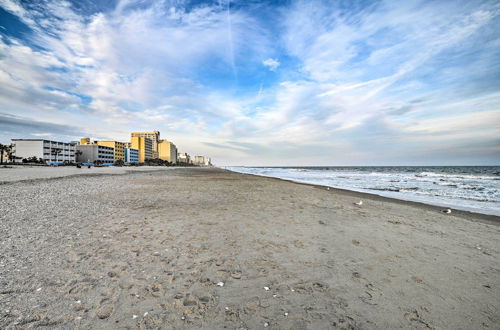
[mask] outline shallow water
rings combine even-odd
[[[500,166],[451,166],[449,167],[227,167],[226,169],[237,172],[286,179],[299,182],[315,184],[363,192],[399,199],[419,202],[487,214],[500,215]]]

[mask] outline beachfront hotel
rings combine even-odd
[[[57,164],[78,162],[91,163],[97,162],[109,164],[118,162],[133,163],[144,163],[148,160],[157,159],[165,161],[174,164],[190,164],[206,166],[210,166],[211,162],[210,158],[203,156],[196,156],[193,161],[187,152],[178,153],[178,149],[174,143],[165,139],[159,139],[160,135],[160,131],[153,131],[151,132],[132,132],[130,142],[123,142],[111,140],[94,140],[89,137],[83,137],[79,141],[65,142],[53,141],[42,139],[12,139],[13,149],[11,162],[14,163],[18,160],[35,157],[49,164]],[[3,159],[7,159],[7,154]]]
[[[129,148],[125,148],[125,162],[128,163],[138,163],[139,161],[139,152],[137,149]]]
[[[141,163],[145,162],[145,160],[154,158],[153,157],[153,144],[151,139],[146,137],[137,136],[133,136],[131,137],[130,148],[138,150],[139,160],[140,164]]]
[[[158,158],[172,163],[177,163],[177,149],[175,145],[171,142],[163,139],[164,140],[159,140],[158,147]]]
[[[211,166],[211,158],[204,156],[195,156],[194,159],[193,164],[198,165],[207,166]]]
[[[151,142],[151,155],[143,160],[148,159],[155,159],[159,158],[158,151],[158,144],[160,140],[160,132],[158,131],[155,131],[151,132],[132,132],[131,135],[131,140],[138,137],[145,138],[149,139]],[[138,149],[139,151],[142,149]]]
[[[177,161],[178,163],[189,164],[191,163],[190,155],[188,153],[184,152],[178,154]]]
[[[114,161],[125,161],[125,144],[124,142],[112,141],[108,141],[98,140],[97,143],[98,145],[110,147],[114,149]]]
[[[87,163],[93,163],[98,162],[108,164],[114,162],[114,150],[113,148],[97,144],[83,144],[76,146],[76,150],[79,152],[76,158],[76,162]]]
[[[57,164],[67,162],[75,162],[75,144],[70,143],[40,139],[12,139],[13,149],[13,155],[16,159],[20,159],[34,157],[38,159],[42,159],[44,163]]]

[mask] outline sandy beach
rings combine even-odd
[[[130,172],[125,169],[67,169],[63,175],[59,168],[0,168],[0,329],[12,329],[37,327],[95,329],[332,329],[500,329],[500,218],[458,211],[446,215],[441,208],[369,195],[230,172],[215,168],[144,168]],[[363,205],[355,205],[361,198]]]

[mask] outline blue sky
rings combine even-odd
[[[130,131],[160,130],[163,138],[173,141],[182,153],[211,155],[217,165],[500,165],[500,4],[496,1],[184,1],[24,1],[0,0],[0,142],[7,143],[12,138],[48,138],[69,141],[83,136],[128,141]]]

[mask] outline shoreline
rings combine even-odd
[[[212,168],[241,175],[248,175],[262,178],[278,180],[302,185],[311,186],[321,189],[338,192],[350,195],[357,198],[361,198],[385,201],[404,204],[413,205],[418,207],[431,208],[437,212],[442,212],[443,209],[450,208],[454,215],[458,215],[462,218],[469,220],[470,215],[485,223],[496,225],[500,225],[500,216],[492,214],[483,213],[454,208],[450,206],[443,206],[422,202],[384,196],[373,193],[363,192],[311,183],[301,182],[282,178],[232,171],[222,167],[213,166],[211,167],[194,167],[197,168]],[[138,167],[110,167],[92,168],[91,171],[100,171],[97,173],[88,173],[86,168],[78,169],[71,167],[66,167],[76,172],[70,174],[49,176],[47,177],[37,177],[5,181],[2,180],[2,170],[0,167],[0,186],[20,182],[32,182],[40,180],[49,180],[83,176],[88,177],[127,175],[145,173],[151,173],[161,171],[169,171],[177,169],[191,168],[190,167],[174,166],[170,167],[160,166],[142,166]],[[38,169],[42,168],[51,171],[56,171],[65,167],[36,167],[20,167],[15,169],[24,171],[31,169]],[[104,171],[113,171],[111,174]]]
[[[168,324],[171,329],[204,328],[260,329],[267,323],[268,329],[395,328],[498,328],[500,319],[495,311],[499,308],[500,234],[499,226],[483,222],[477,214],[468,214],[468,222],[458,213],[444,214],[430,206],[278,179],[237,173],[217,168],[176,168],[168,171],[137,172],[129,175],[78,176],[3,185],[0,190],[1,235],[0,252],[0,328],[25,328],[47,326],[62,328],[161,328]],[[354,205],[360,195],[365,200],[361,207]]]
[[[341,192],[360,194],[356,196],[375,197],[394,201],[398,201],[404,203],[413,203],[413,204],[431,207],[438,209],[441,211],[444,209],[450,208],[453,212],[466,215],[469,214],[476,215],[484,217],[486,221],[499,222],[500,224],[500,215],[497,215],[489,213],[483,213],[477,212],[473,210],[455,208],[455,206],[449,206],[433,204],[425,202],[409,200],[410,199],[405,199],[380,195],[374,192],[374,193],[365,192],[334,187],[311,183],[296,181],[289,179],[261,175],[249,173],[243,173],[229,170],[224,168],[220,168],[220,169],[235,173],[255,176],[264,178],[268,178],[281,180],[294,183],[314,186],[323,189],[329,188],[331,190],[335,190]]]

